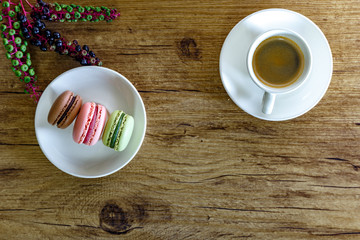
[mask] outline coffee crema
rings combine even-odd
[[[283,36],[273,36],[261,42],[255,51],[252,63],[255,75],[265,85],[276,88],[281,88],[286,87],[296,82],[301,75],[304,69],[304,55],[299,46],[292,40]]]

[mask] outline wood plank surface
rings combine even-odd
[[[115,70],[127,77],[137,88],[145,104],[148,122],[145,140],[138,154],[125,168],[107,177],[95,179],[82,179],[65,174],[50,163],[42,153],[36,139],[34,127],[35,105],[23,91],[23,84],[16,79],[10,69],[10,62],[5,57],[5,50],[1,46],[0,88],[0,239],[268,239],[360,239],[360,65],[360,2],[356,0],[317,0],[311,1],[289,0],[206,0],[202,1],[128,0],[80,0],[76,4],[115,7],[122,13],[121,17],[111,23],[53,23],[48,26],[83,44],[88,44],[103,61],[104,66]],[[244,112],[231,101],[222,84],[219,73],[219,56],[223,41],[234,25],[249,14],[265,8],[286,8],[303,14],[316,23],[326,35],[333,53],[334,69],[332,80],[327,93],[317,106],[303,116],[285,122],[270,122],[257,119]],[[72,59],[32,47],[30,51],[42,91],[57,75],[80,65]]]

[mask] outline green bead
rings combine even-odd
[[[28,49],[27,48],[25,45],[21,45],[20,48],[21,51],[24,52]]]
[[[63,8],[59,5],[55,7],[56,12],[57,11],[61,11],[62,9]]]
[[[9,45],[11,44],[7,45],[6,44],[6,49],[9,53],[13,51],[14,49],[13,45]]]
[[[72,19],[71,22],[78,22],[78,19]]]
[[[76,20],[77,19],[81,18],[81,14],[79,12],[75,12],[74,17],[75,15]]]
[[[70,4],[71,7],[74,8],[76,7],[76,4]]]
[[[57,15],[53,14],[52,13],[51,18],[52,20],[56,20],[57,19]],[[62,9],[58,10],[61,11],[61,10]]]
[[[17,70],[16,69],[15,74],[18,78],[19,77],[22,75],[21,71]]]
[[[109,10],[110,9],[104,6],[101,6],[101,9],[105,10]]]
[[[24,41],[24,45],[27,46],[28,46],[28,43],[25,39]]]
[[[85,22],[88,20],[84,18],[83,18],[81,19],[80,20],[80,21]]]
[[[11,67],[12,71],[15,72],[16,70],[16,68],[15,67]]]
[[[14,11],[13,12],[12,10],[8,12],[8,14],[10,17],[14,17],[16,15]]]
[[[10,6],[9,2],[5,1],[3,3],[3,7],[6,8]]]
[[[21,66],[21,70],[24,72],[25,72],[29,69],[28,65],[24,64]]]
[[[87,15],[86,19],[89,21],[92,20],[92,15]]]
[[[15,12],[18,12],[16,13],[20,12],[21,8],[19,6],[15,6],[14,8]]]
[[[19,59],[21,59],[23,56],[23,52],[21,51],[17,51],[15,54],[15,56]]]
[[[65,22],[65,19],[61,19],[58,21],[62,22]]]
[[[103,21],[104,20],[104,16],[102,15],[100,15],[99,18],[100,21]]]
[[[29,76],[25,76],[24,78],[24,82],[27,83],[28,83],[32,80],[31,79]]]
[[[85,9],[84,8],[80,6],[79,8],[78,6],[78,12],[83,13]]]
[[[107,10],[106,13],[107,16],[110,16],[111,14],[110,10]]]
[[[100,7],[96,7],[95,10],[96,12],[100,12],[101,10],[101,8]]]
[[[69,12],[72,12],[73,11],[73,7],[69,6],[65,9]]]
[[[14,40],[17,45],[20,45],[22,43],[22,39],[20,37],[16,37],[15,40]]]
[[[67,8],[68,5],[64,4],[59,5],[63,8]]]
[[[6,37],[2,32],[1,36],[2,38],[6,38]]]
[[[71,17],[72,16],[68,13],[66,13],[65,16],[66,19],[70,19]]]
[[[27,59],[31,59],[31,57],[30,53],[27,53],[27,57],[26,55]]]
[[[29,71],[30,76],[34,76],[35,74],[35,72],[33,68],[32,67]]]
[[[32,62],[29,58],[28,60],[27,58],[26,63],[28,66],[31,66]]]
[[[3,41],[3,43],[5,46],[8,45],[9,42],[8,39],[4,38]]]
[[[91,9],[91,7],[87,6],[85,6],[85,9],[88,11],[92,10]]]
[[[9,31],[9,35],[12,36],[16,34],[16,33],[15,29],[10,29]]]
[[[14,59],[12,61],[12,65],[14,66],[18,66],[19,65],[19,61]]]
[[[98,22],[99,20],[100,19],[95,19],[94,22]]]
[[[1,24],[1,28],[0,26],[1,30],[2,31],[4,32],[7,28],[8,27],[4,24]]]
[[[0,21],[4,20],[3,19],[2,14],[0,14]]]
[[[6,57],[7,59],[11,59],[11,55],[8,53],[6,53]]]
[[[14,29],[19,29],[20,27],[20,23],[18,22],[14,22],[13,25]]]

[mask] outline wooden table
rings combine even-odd
[[[239,1],[235,0],[221,1],[169,1],[161,0],[85,1],[76,1],[82,5],[104,5],[117,8],[123,15],[113,23],[68,23],[47,25],[82,44],[88,44],[103,61],[105,66],[123,74],[136,86],[146,106],[148,121],[146,136],[141,149],[131,163],[117,173],[99,179],[81,179],[65,174],[50,163],[40,149],[35,136],[34,119],[36,106],[23,91],[24,85],[16,79],[10,69],[10,62],[4,56],[6,51],[1,46],[0,87],[0,107],[1,111],[0,134],[0,239],[101,239],[125,237],[129,239],[360,239],[360,233],[360,83],[360,31],[359,27],[360,5],[359,0],[323,0],[305,1],[293,0]],[[219,56],[223,41],[234,25],[250,13],[267,8],[284,8],[296,11],[310,18],[322,29],[332,48],[334,67],[332,81],[326,94],[317,106],[303,116],[285,122],[270,122],[257,119],[247,114],[231,101],[222,84],[219,74]],[[30,51],[42,91],[57,75],[80,65],[70,58],[32,47]]]

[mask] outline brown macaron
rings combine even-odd
[[[57,125],[58,128],[64,129],[70,125],[73,121],[79,112],[82,105],[82,100],[80,96],[75,96],[73,92],[69,91],[65,91],[56,99],[51,108],[48,115],[48,122],[52,125]]]

